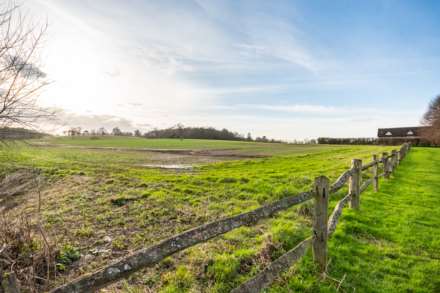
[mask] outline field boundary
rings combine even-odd
[[[179,234],[147,248],[141,249],[126,257],[95,272],[83,276],[50,291],[52,293],[79,292],[92,292],[125,278],[139,270],[156,264],[165,258],[175,253],[204,242],[242,226],[254,224],[260,220],[269,217],[278,212],[313,199],[315,208],[313,228],[313,236],[304,240],[291,250],[273,262],[261,272],[232,291],[233,293],[250,292],[259,292],[271,284],[280,274],[291,266],[305,254],[308,247],[312,246],[313,250],[314,261],[318,264],[320,271],[324,272],[327,265],[327,240],[335,230],[343,209],[348,202],[353,209],[358,209],[360,204],[360,194],[372,184],[375,192],[379,190],[379,178],[383,177],[387,179],[407,154],[411,147],[407,142],[398,150],[393,150],[390,154],[385,151],[380,159],[374,154],[372,162],[362,165],[362,160],[353,159],[351,168],[343,173],[331,186],[328,178],[324,176],[316,177],[313,190],[303,192],[294,196],[290,196],[248,212],[202,225]],[[349,182],[349,192],[343,199],[339,201],[329,218],[327,214],[330,194],[337,192],[344,187]],[[371,178],[362,183],[362,171],[372,168]]]

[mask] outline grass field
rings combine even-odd
[[[44,139],[44,141],[54,144],[63,145],[92,146],[90,147],[115,147],[138,148],[161,149],[224,149],[231,148],[236,149],[253,147],[257,147],[263,144],[258,143],[239,141],[213,140],[189,139],[150,139],[134,137],[102,136],[92,137],[84,136],[86,137],[53,137]]]
[[[70,146],[94,148],[98,147],[107,148],[113,148],[155,150],[189,150],[196,151],[200,150],[213,151],[232,151],[236,154],[261,155],[287,154],[319,151],[323,149],[328,149],[330,146],[316,145],[296,145],[281,143],[263,143],[240,141],[210,140],[192,139],[150,139],[134,137],[123,137],[106,136],[102,137],[51,137],[35,142],[36,143],[47,144],[61,146]]]
[[[334,236],[329,243],[329,253],[331,260],[327,273],[334,279],[344,280],[340,287],[341,292],[440,292],[440,149],[432,149],[414,148],[399,168],[391,180],[382,184],[378,193],[370,191],[362,195],[360,212],[346,209]],[[335,292],[338,285],[334,280],[328,279],[324,281],[318,279],[310,254],[286,275],[268,292]]]
[[[154,161],[159,154],[141,151],[54,147],[32,147],[23,145],[1,150],[0,167],[4,174],[17,168],[37,167],[46,177],[42,194],[41,211],[47,233],[64,252],[83,255],[80,259],[58,276],[52,285],[56,285],[97,268],[136,249],[150,245],[179,232],[212,220],[250,210],[272,201],[310,188],[314,177],[321,175],[329,176],[333,180],[349,167],[352,158],[360,158],[369,161],[373,153],[378,153],[390,147],[362,146],[282,146],[290,151],[282,152],[272,151],[268,143],[266,152],[274,156],[259,158],[200,163],[191,171],[160,170],[142,167],[143,163]],[[266,264],[297,244],[311,233],[310,203],[308,203],[279,214],[274,218],[259,222],[257,226],[241,228],[167,259],[154,268],[140,272],[127,281],[111,286],[111,290],[129,292],[144,292],[148,289],[154,292],[227,292],[263,268]],[[319,281],[314,277],[310,257],[304,260],[294,274],[287,274],[283,280],[272,288],[272,292],[278,292],[281,285],[292,291],[310,290],[335,291],[334,284]],[[7,212],[11,218],[23,213],[35,216],[38,204],[37,195],[31,192],[14,199],[18,205]],[[350,222],[361,220],[347,212],[334,238],[345,242],[344,230]],[[344,259],[339,259],[337,252],[331,252],[341,263],[339,268],[336,259],[332,261],[331,274],[338,277],[351,271],[344,268]],[[353,275],[347,276],[344,288],[360,288],[353,266]],[[367,194],[363,200],[361,213],[369,207],[367,199],[379,196]],[[346,193],[345,189],[332,198],[331,206]],[[359,225],[358,229],[369,226],[377,220],[371,216],[370,223]],[[331,243],[333,249],[342,245]],[[386,192],[386,184],[381,191]]]

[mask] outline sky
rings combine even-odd
[[[40,53],[40,66],[51,82],[39,99],[42,106],[59,108],[62,126],[79,126],[90,128],[118,126],[126,130],[170,127],[179,123],[189,126],[210,126],[229,129],[241,133],[287,140],[321,137],[375,137],[379,127],[417,126],[429,101],[440,92],[440,1],[370,0],[372,1],[284,1],[156,0],[23,0],[23,6],[35,20],[47,21],[49,25]]]

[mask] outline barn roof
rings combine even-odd
[[[420,137],[421,135],[421,131],[427,127],[400,127],[398,128],[379,128],[378,131],[378,137],[391,137],[389,138],[398,137]]]

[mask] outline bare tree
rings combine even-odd
[[[429,126],[433,124],[434,124],[434,122],[440,119],[440,95],[439,95],[431,101],[428,107],[428,109],[424,115],[422,123]]]
[[[121,130],[117,127],[114,127],[112,130],[112,135],[115,136],[121,136],[123,134]]]
[[[40,26],[32,24],[20,11],[20,7],[13,2],[9,2],[9,4],[0,4],[0,127],[6,127],[18,125],[25,126],[33,126],[39,118],[46,118],[53,114],[37,105],[37,97],[41,90],[47,83],[45,79],[46,74],[40,70],[36,64],[37,60],[37,51],[47,27],[47,25]]]
[[[433,144],[440,145],[440,95],[439,95],[431,101],[429,105],[428,109],[424,115],[422,122],[425,125],[429,127],[425,128],[422,134],[423,137]]]

